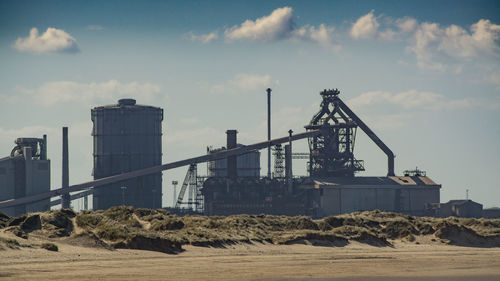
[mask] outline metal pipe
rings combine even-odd
[[[93,194],[93,189],[87,189],[87,190],[77,193],[70,195],[70,200],[72,201],[77,199],[84,198],[84,200],[88,199],[88,196]],[[58,199],[51,201],[50,202],[50,207],[58,205],[62,203],[62,201],[59,197]],[[83,207],[85,208],[83,209],[87,209],[87,207]],[[85,206],[85,202],[84,205]]]
[[[352,111],[341,99],[337,99],[341,108],[345,111],[368,136],[387,156],[388,160],[388,171],[387,176],[395,176],[394,169],[394,159],[395,157],[392,151],[387,147],[383,141],[379,139],[375,133]]]
[[[268,126],[267,130],[268,136],[267,140],[270,141],[271,139],[271,91],[273,91],[269,88],[265,91],[267,91],[267,122]],[[269,144],[268,149],[268,158],[267,169],[268,167],[267,176],[269,178],[271,178],[271,147]]]
[[[112,176],[107,177],[79,184],[77,184],[64,188],[57,189],[35,195],[14,199],[7,200],[0,202],[0,208],[4,208],[39,201],[48,198],[68,193],[85,189],[91,187],[96,187],[125,180],[134,178],[184,166],[194,164],[226,158],[229,156],[247,153],[251,151],[263,149],[269,146],[316,136],[320,134],[320,130],[312,130],[310,131],[297,134],[291,136],[283,137],[250,145],[196,157],[173,162],[152,167]]]
[[[69,185],[69,166],[68,143],[68,127],[63,127],[62,130],[62,188],[67,188]],[[62,207],[64,210],[66,208],[70,208],[70,205],[71,201],[69,193],[67,193],[62,195],[61,199]]]

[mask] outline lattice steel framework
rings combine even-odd
[[[320,107],[320,111],[313,117],[309,125],[305,126],[308,131],[317,129],[321,130],[321,134],[313,137],[309,139],[310,156],[309,167],[310,175],[323,177],[330,176],[343,177],[341,176],[353,177],[355,172],[364,171],[363,160],[356,160],[353,153],[357,127],[357,124],[341,108],[338,96],[339,92],[336,88],[335,90],[325,90],[320,93],[323,99]]]
[[[273,178],[283,178],[285,169],[284,166],[284,153],[283,148],[281,144],[277,144],[273,149],[274,163],[274,167]]]

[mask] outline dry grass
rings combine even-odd
[[[57,253],[58,249],[58,246],[53,243],[47,242],[48,243],[44,243],[40,245],[40,249],[41,248],[51,251],[56,251]]]
[[[99,211],[86,211],[76,214],[70,210],[51,211],[38,214],[30,214],[16,218],[3,219],[4,231],[9,231],[20,237],[30,232],[56,239],[63,239],[90,247],[144,249],[172,253],[182,251],[182,245],[188,244],[198,246],[223,247],[237,243],[252,243],[265,242],[279,244],[305,243],[315,245],[344,246],[352,240],[376,246],[391,246],[394,239],[415,243],[417,235],[434,235],[438,238],[451,244],[481,247],[500,247],[500,219],[472,219],[416,217],[376,210],[328,217],[316,221],[302,215],[297,217],[258,215],[210,216],[187,215],[183,217],[171,215],[166,210],[134,209],[130,207],[121,206]],[[3,242],[4,247],[16,247],[15,242]],[[73,230],[79,229],[78,234]]]
[[[12,249],[19,249],[21,246],[19,242],[17,240],[8,238],[0,237],[0,250],[3,250],[7,248]]]

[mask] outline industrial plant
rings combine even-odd
[[[15,146],[8,157],[0,158],[0,201],[16,198],[20,198],[50,191],[50,160],[47,159],[47,138],[45,134],[42,138],[17,138],[15,141]],[[11,216],[15,216],[29,212],[42,211],[49,210],[49,203],[50,198],[44,198],[43,200],[35,201],[29,203],[1,209],[1,211]]]
[[[63,179],[61,188],[50,190],[50,162],[47,158],[47,138],[20,138],[15,141],[16,145],[9,156],[0,159],[0,210],[10,215],[17,215],[28,212],[44,211],[57,204],[67,208],[72,200],[92,195],[93,209],[106,209],[113,206],[126,205],[141,208],[162,208],[162,171],[187,166],[187,173],[178,193],[174,190],[174,207],[168,210],[179,213],[192,212],[208,215],[255,214],[298,215],[321,217],[351,212],[377,209],[415,215],[436,215],[436,208],[440,202],[440,185],[428,177],[425,172],[418,169],[408,170],[399,176],[395,174],[394,153],[339,97],[340,93],[337,89],[320,91],[320,109],[308,123],[304,119],[304,132],[296,133],[290,130],[288,134],[279,138],[271,139],[271,89],[267,89],[268,107],[268,140],[248,145],[238,143],[238,132],[235,128],[226,130],[227,145],[220,147],[207,146],[206,154],[193,158],[162,164],[162,134],[163,108],[136,104],[135,99],[120,99],[117,104],[96,107],[91,110],[93,145],[93,181],[68,186],[68,157],[67,128],[63,128]],[[387,174],[374,177],[358,176],[358,172],[365,170],[363,160],[359,160],[354,150],[358,128],[368,136],[387,156]],[[307,176],[297,176],[292,173],[293,159],[306,159]],[[308,140],[309,152],[294,152],[292,144],[298,140]],[[267,149],[268,156],[267,169],[262,177],[260,155],[262,149]],[[199,175],[199,164],[207,165],[207,175]],[[179,182],[172,181],[175,189]]]
[[[322,99],[319,111],[305,127],[308,133],[309,153],[294,154],[292,147],[292,131],[289,132],[290,141],[283,148],[280,143],[274,146],[274,171],[271,177],[257,177],[239,176],[238,160],[227,158],[227,171],[219,175],[212,175],[205,180],[201,189],[204,199],[204,213],[210,215],[227,215],[241,213],[259,214],[260,213],[286,215],[306,215],[317,217],[374,209],[399,212],[415,215],[426,215],[426,206],[440,201],[440,185],[435,183],[421,171],[409,171],[403,176],[394,176],[394,154],[358,116],[337,96],[341,93],[337,90],[325,90],[320,93]],[[355,140],[358,127],[387,155],[387,176],[375,177],[359,177],[354,174],[364,170],[363,160],[357,160],[354,155]],[[292,173],[292,164],[295,157],[308,159],[307,168],[309,176],[304,177],[294,177]],[[234,148],[236,143],[236,130],[228,130],[227,135],[227,149]],[[259,169],[256,164],[252,169]]]

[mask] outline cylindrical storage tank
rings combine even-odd
[[[237,156],[237,176],[243,178],[260,178],[260,151],[253,151],[248,153]],[[227,168],[227,159],[220,159],[208,162],[208,177],[228,177]],[[225,147],[217,149],[209,150],[208,153],[209,154],[225,150]],[[238,144],[237,147],[241,147],[244,145]]]
[[[258,151],[254,151],[252,152],[241,155],[240,154],[237,158],[237,167],[238,175],[239,177],[252,178],[259,178],[260,176],[260,152]]]
[[[162,146],[161,142],[162,134],[163,109],[151,106],[137,105],[135,99],[122,99],[115,105],[96,107],[91,110],[91,117],[93,124],[93,152],[94,162],[93,177],[97,179],[154,166],[161,165],[162,153]],[[161,173],[144,176],[95,188],[93,195],[93,209],[106,209],[113,206],[124,205],[145,208],[161,208],[162,186],[162,177]]]

